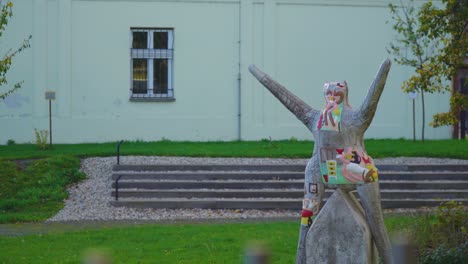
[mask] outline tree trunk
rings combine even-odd
[[[424,142],[425,123],[425,106],[424,97],[424,93],[423,89],[421,89],[421,93],[422,107],[422,141]]]

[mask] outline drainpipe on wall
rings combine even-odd
[[[239,29],[238,35],[239,33],[238,42],[238,49],[239,47],[238,54],[238,80],[237,78],[238,84],[238,116],[237,114],[238,120],[238,122],[237,129],[238,127],[237,140],[241,141],[240,140],[242,139],[241,134],[241,83],[241,22],[242,14],[241,16],[242,7],[241,9],[242,4],[241,0],[239,2],[239,16],[238,20],[239,22],[239,26],[238,31]]]
[[[238,133],[237,140],[239,140],[240,141],[242,139],[241,134],[241,75],[239,71],[238,78]],[[239,64],[240,66],[240,63]]]

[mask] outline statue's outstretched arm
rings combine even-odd
[[[382,64],[374,80],[369,89],[364,101],[358,109],[356,118],[360,119],[361,124],[367,128],[370,124],[374,116],[377,106],[380,97],[383,91],[386,81],[389,70],[390,70],[391,62],[388,58]]]
[[[305,124],[310,131],[313,131],[313,126],[312,122],[319,113],[319,111],[311,107],[280,84],[278,83],[269,76],[263,72],[254,65],[249,66],[249,70],[255,77],[258,80],[281,102],[284,106],[298,118],[301,122]]]

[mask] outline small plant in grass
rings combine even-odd
[[[172,141],[164,137],[162,137],[159,142],[169,143]]]
[[[271,136],[269,138],[265,138],[261,139],[261,143],[263,144],[262,148],[267,149],[274,149],[278,148],[278,144],[273,140]]]
[[[292,137],[288,140],[291,142],[298,142],[298,139],[296,137]]]
[[[46,130],[40,130],[34,129],[35,136],[36,142],[36,144],[40,149],[45,150],[47,147],[48,131]]]

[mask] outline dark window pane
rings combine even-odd
[[[136,94],[146,94],[147,92],[147,60],[145,59],[133,59],[133,93]]]
[[[147,32],[133,32],[133,39],[132,48],[137,49],[147,49]]]
[[[166,59],[154,59],[154,67],[153,71],[154,75],[153,77],[154,79],[154,93],[159,94],[167,94],[168,90],[168,60]]]
[[[154,32],[153,39],[153,48],[156,49],[168,49],[168,32]]]

